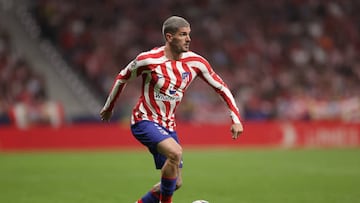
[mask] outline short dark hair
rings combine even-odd
[[[162,29],[163,36],[165,37],[166,33],[168,33],[175,34],[181,26],[182,27],[190,27],[190,25],[188,21],[181,17],[177,16],[172,16],[170,17],[164,21]]]

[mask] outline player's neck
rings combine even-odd
[[[165,57],[169,59],[170,60],[180,60],[182,56],[182,53],[177,53],[176,51],[172,50],[170,46],[165,46],[164,53],[165,51]]]

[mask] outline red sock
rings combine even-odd
[[[160,195],[160,202],[163,203],[172,203],[172,196],[168,196]]]
[[[167,178],[163,177],[161,178],[160,195],[160,202],[163,203],[170,203],[172,202],[172,198],[173,192],[174,192],[176,188],[176,184],[177,178]]]

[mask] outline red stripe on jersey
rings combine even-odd
[[[170,82],[169,80],[165,80],[165,81],[162,87],[161,86],[161,91],[159,91],[165,94],[166,94],[166,92],[169,86]],[[167,68],[165,64],[162,64],[161,67],[161,71],[163,75],[168,75]]]
[[[147,70],[147,67],[146,66],[141,66],[143,67],[138,68],[136,74],[138,76],[139,76],[144,72],[142,71]]]
[[[131,71],[127,70],[125,74],[125,75],[118,74],[116,78],[116,80],[122,80],[123,79],[128,80],[131,76]]]
[[[228,106],[236,115],[239,119],[240,121],[240,117],[241,118],[236,106],[234,106],[230,99],[225,93],[226,92],[220,92],[219,90],[219,94],[220,93],[222,98],[225,100],[226,104],[228,104]]]
[[[169,80],[165,80],[165,82],[162,87],[160,92],[165,93],[163,94],[167,95],[167,91],[169,87],[170,83],[170,81]],[[170,106],[170,102],[168,101],[161,101],[164,103],[165,107],[165,117],[167,118],[169,116]],[[170,73],[168,73],[166,65],[164,64],[165,65],[161,66],[161,70],[163,74],[163,75],[167,75]],[[172,70],[173,68],[173,63],[170,64],[171,68]],[[159,115],[162,116],[162,115],[159,111]],[[168,125],[168,123],[165,124]]]
[[[150,58],[159,58],[163,56],[164,56],[164,52],[163,50],[159,50],[159,52],[153,53],[149,52],[151,53],[143,54],[138,56],[137,59],[139,61]],[[157,49],[152,49],[155,50]]]
[[[160,112],[158,105],[157,105],[155,100],[153,99],[154,91],[154,86],[150,85],[148,85],[148,95],[150,102],[150,104],[154,109],[157,116],[159,111]],[[153,120],[152,115],[153,117],[153,114],[151,110],[147,104],[144,94],[146,93],[146,91],[145,89],[142,93],[144,99],[142,101],[144,102],[143,105],[146,110],[146,114],[147,114],[150,120]],[[144,78],[143,82],[144,84],[147,79],[147,77],[146,75],[142,78]]]
[[[212,69],[210,65],[207,60],[203,59],[205,58],[192,56],[190,57],[188,57],[181,60],[181,61],[185,63],[195,61],[197,61],[203,64],[207,67],[208,70],[211,70]]]
[[[124,84],[121,84],[119,88],[119,91],[116,93],[115,98],[113,101],[111,101],[108,109],[112,110],[114,107],[118,97],[121,92],[125,86]]]
[[[125,86],[125,84],[123,83],[118,86],[118,90],[114,96],[112,102],[111,100],[108,108],[108,110],[110,110],[111,111],[114,107],[117,100],[117,99],[124,88]],[[110,92],[110,96],[111,95],[111,91],[112,93],[118,81],[121,77],[120,73],[116,78],[112,85]]]
[[[182,78],[182,76],[179,70],[178,69],[176,61],[174,61],[171,63],[173,72],[176,78],[176,80],[175,87],[178,88],[181,86]]]

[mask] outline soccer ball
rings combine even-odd
[[[197,200],[195,201],[191,202],[193,203],[210,203],[208,201],[204,200]]]

